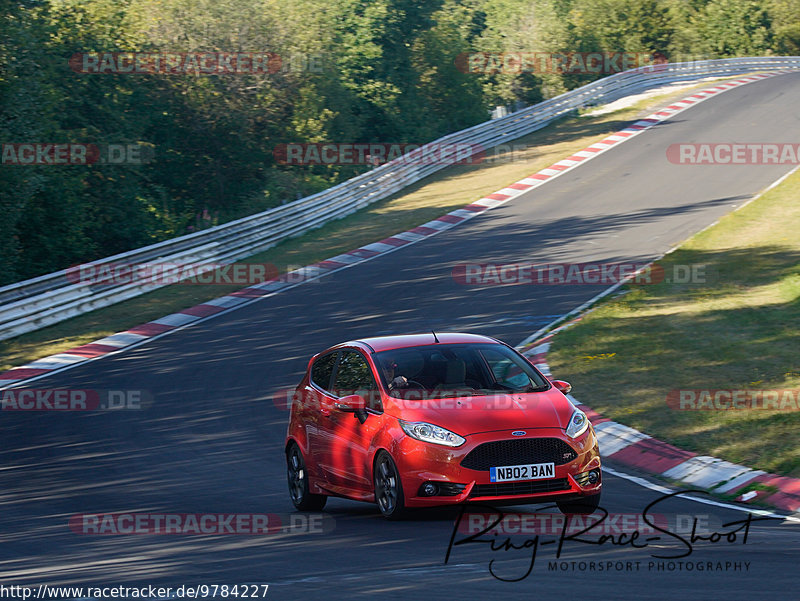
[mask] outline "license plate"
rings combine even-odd
[[[494,467],[490,468],[490,482],[499,482],[523,480],[530,480],[554,478],[554,463],[543,463],[539,464],[530,464],[511,466]]]

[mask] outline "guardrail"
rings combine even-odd
[[[345,216],[386,197],[448,166],[445,161],[429,162],[413,161],[406,155],[326,190],[279,207],[208,229],[102,259],[89,264],[101,269],[103,265],[152,263],[191,264],[198,266],[230,263],[264,250],[287,238],[296,236]],[[528,134],[579,108],[607,103],[627,95],[661,85],[703,77],[726,76],[765,70],[800,69],[800,57],[757,57],[676,63],[637,68],[601,79],[533,106],[440,138],[415,151],[421,155],[428,149],[438,148],[438,157],[447,157],[447,148],[459,148],[462,152],[469,144],[477,151],[490,148]],[[66,269],[0,288],[0,340],[11,338],[151,291],[163,285],[149,281],[100,286],[70,281]]]

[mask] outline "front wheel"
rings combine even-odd
[[[293,503],[298,510],[303,511],[318,511],[324,508],[328,496],[312,494],[309,491],[307,472],[302,454],[296,443],[292,443],[286,453],[287,461],[287,471],[289,491]]]
[[[598,508],[601,496],[601,492],[596,494],[575,499],[571,499],[567,501],[557,501],[557,505],[560,511],[564,514],[591,514]]]
[[[399,472],[391,456],[385,451],[380,451],[375,461],[373,481],[374,479],[375,500],[383,516],[388,519],[393,520],[401,519],[407,515],[404,500],[404,495]]]

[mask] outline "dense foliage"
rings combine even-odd
[[[470,73],[458,68],[456,57],[467,52],[552,52],[593,51],[659,53],[671,59],[800,53],[800,0],[339,0],[330,4],[312,0],[0,0],[0,144],[59,143],[133,144],[150,151],[150,163],[35,166],[0,164],[0,285],[136,247],[288,202],[354,175],[367,167],[338,165],[302,167],[279,165],[272,153],[276,145],[289,142],[375,142],[422,143],[485,120],[493,106],[530,104],[586,82],[597,75],[546,73]],[[277,72],[217,75],[85,74],[70,68],[69,60],[75,53],[106,52],[274,52],[283,59]]]

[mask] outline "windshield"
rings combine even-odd
[[[437,398],[453,396],[469,396],[543,391],[550,388],[549,382],[519,354],[504,345],[496,344],[433,344],[431,345],[380,352],[374,355],[384,386],[391,396],[404,399]]]

